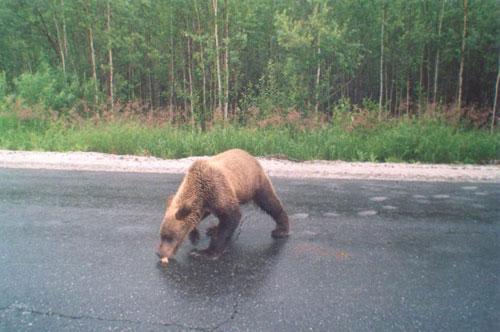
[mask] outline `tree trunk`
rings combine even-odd
[[[389,113],[392,113],[393,109],[393,104],[394,98],[393,100],[394,84],[395,82],[393,78],[391,81],[391,83],[389,95],[389,100],[388,105],[389,105],[388,109]]]
[[[66,26],[64,8],[64,0],[62,0],[60,1],[62,13],[63,34],[63,47],[66,61],[68,58],[68,54],[67,37]]]
[[[186,63],[184,63],[182,67],[183,83],[182,87],[183,89],[183,94],[182,92],[183,98],[183,103],[184,105],[182,113],[183,114],[188,111],[187,100],[187,95],[186,90],[187,92],[188,88],[186,88],[187,77],[186,76]]]
[[[217,109],[217,104],[218,100],[217,95],[217,81],[215,80],[211,80],[211,85],[209,90],[211,93],[210,92],[211,98],[211,110],[215,110]],[[210,115],[210,119],[213,119],[213,111],[212,112]]]
[[[58,48],[58,43],[56,43],[50,33],[46,22],[42,14],[39,9],[35,6],[34,10],[39,19],[40,24],[38,24],[38,29],[39,29],[41,33],[43,33],[52,47],[57,56],[60,56],[59,47]]]
[[[229,14],[228,1],[226,0],[224,1],[225,5],[225,85],[224,108],[224,119],[226,122],[228,118],[229,92],[229,74],[230,76],[229,69]]]
[[[410,95],[411,97],[410,90],[410,75],[408,72],[407,76],[406,89],[406,111],[408,117],[410,113]]]
[[[234,90],[237,94],[236,98],[233,98],[232,103],[232,107],[230,107],[230,111],[232,108],[232,111],[233,115],[237,116],[238,108],[238,100],[239,92],[238,94],[239,88],[239,82],[237,77],[238,75],[235,69],[231,72],[232,76],[232,82],[233,82],[231,86],[233,87],[233,92]]]
[[[206,72],[205,67],[204,52],[204,48],[202,44],[202,42],[200,42],[201,47],[200,52],[201,59],[202,65],[202,98],[203,108],[203,112],[205,112],[207,107],[206,96]]]
[[[217,86],[218,95],[217,98],[217,103],[219,110],[222,110],[222,106],[221,102],[222,96],[221,71],[219,51],[218,25],[218,15],[217,0],[212,0],[212,4],[214,13],[214,32],[215,46],[216,64]]]
[[[424,56],[425,48],[423,48],[422,51],[420,58],[419,78],[419,82],[418,99],[418,113],[419,117],[422,113],[423,107],[423,99],[422,97],[424,89],[423,88],[423,70]]]
[[[152,83],[151,70],[148,70],[148,85],[149,107],[151,113],[153,109],[153,87]]]
[[[170,48],[171,52],[170,57],[170,90],[169,111],[169,115],[171,123],[175,122],[174,121],[174,94],[175,84],[174,61],[175,54],[174,49],[173,26],[173,7],[171,3],[170,10]]]
[[[383,75],[384,53],[384,36],[385,14],[386,16],[385,9],[385,4],[383,4],[384,8],[382,10],[381,32],[380,43],[380,49],[381,53],[380,58],[380,67],[379,88],[379,110],[378,119],[381,120],[382,113],[383,91]]]
[[[428,48],[427,46],[427,51],[426,70],[426,81],[425,79],[426,85],[426,103],[427,105],[430,104],[430,97],[431,99],[430,90],[431,87],[430,82],[430,70],[431,54],[431,50],[430,45]]]
[[[318,33],[317,56],[318,57],[317,62],[316,79],[315,86],[316,94],[315,113],[317,114],[319,109],[319,105],[320,101],[319,100],[319,96],[321,69],[321,52],[320,41],[321,36],[319,31]]]
[[[499,52],[497,68],[498,67],[497,71],[497,76],[496,80],[494,97],[493,108],[493,112],[491,126],[491,131],[492,135],[494,131],[496,112],[497,102],[498,96],[498,92],[500,80],[500,54]]]
[[[89,32],[88,30],[89,36],[89,40],[91,55],[92,75],[94,85],[95,93],[94,100],[96,107],[98,104],[98,86],[97,82],[96,63],[96,59],[95,55],[94,42],[92,26],[89,26]]]
[[[463,72],[464,64],[465,53],[466,41],[466,35],[467,29],[466,31],[467,23],[467,0],[463,0],[463,29],[461,49],[461,54],[459,74],[458,90],[457,107],[457,111],[460,114],[461,109],[462,97]]]
[[[61,62],[63,73],[64,74],[66,73],[65,58],[63,42],[61,39],[61,35],[59,25],[55,14],[54,12],[53,16],[56,32],[57,42],[59,54],[61,61]]]
[[[384,67],[384,71],[383,76],[384,74],[385,90],[384,96],[385,102],[385,106],[387,111],[390,111],[390,95],[389,80],[388,65],[385,65]],[[387,60],[383,60],[386,62],[387,62]]]
[[[108,92],[110,105],[112,110],[114,103],[114,96],[113,73],[113,60],[111,40],[111,11],[110,0],[108,0],[107,5],[107,24],[108,46],[108,54],[109,76],[108,81],[109,79],[109,88]]]
[[[130,62],[127,66],[127,79],[130,83],[132,80],[132,66]],[[129,84],[128,89],[128,96],[129,100],[134,100],[134,90],[131,84]]]
[[[436,54],[435,64],[434,81],[433,101],[434,105],[437,101],[438,83],[439,64],[440,50],[440,41],[442,28],[443,18],[444,14],[445,0],[442,0],[441,5],[441,9],[438,26],[438,44]]]
[[[393,111],[398,117],[400,112],[399,107],[399,101],[400,103],[399,97],[399,93],[398,89],[399,83],[397,86],[396,84],[395,93],[394,109]]]
[[[189,85],[190,107],[190,117],[191,125],[194,129],[195,125],[195,122],[193,104],[193,89],[192,68],[192,57],[191,44],[191,40],[189,36],[187,38],[187,49],[188,55],[187,53],[188,60],[187,58],[188,64],[188,81]]]
[[[202,73],[202,119],[201,123],[202,127],[202,130],[204,130],[204,125],[205,119],[204,119],[207,106],[206,103],[206,72],[205,67],[204,50],[203,41],[201,38],[199,44],[200,48],[200,57]],[[196,15],[197,17],[197,26],[198,34],[202,35],[201,34],[202,32],[199,12],[196,0],[194,3]]]
[[[98,85],[97,81],[96,60],[94,44],[94,36],[92,27],[94,22],[93,23],[93,19],[90,19],[92,17],[90,7],[91,9],[91,1],[89,0],[86,2],[82,2],[84,8],[85,14],[89,17],[90,21],[88,24],[88,39],[90,52],[92,79],[94,87],[94,106],[97,107],[99,101],[98,98]]]

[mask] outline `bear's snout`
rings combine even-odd
[[[171,250],[167,250],[169,249],[164,247],[166,246],[162,244],[159,244],[156,250],[156,254],[160,259],[160,263],[162,266],[166,266],[169,262],[169,257],[172,253]]]
[[[166,256],[167,256],[165,251],[165,247],[164,249],[163,246],[160,242],[160,244],[156,246],[155,252],[156,254],[160,259]]]
[[[162,245],[163,244],[159,244],[156,248],[155,253],[156,251],[156,254],[160,259],[166,256],[165,250]]]
[[[172,256],[175,252],[175,247],[169,244],[166,244],[162,242],[157,246],[156,251],[156,255],[161,259],[167,258],[167,259]]]

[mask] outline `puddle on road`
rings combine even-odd
[[[357,213],[360,216],[364,216],[362,217],[369,216],[373,216],[377,214],[377,211],[373,210],[364,210],[366,211],[361,211]]]
[[[381,202],[387,200],[387,197],[383,196],[378,196],[370,198],[371,201],[377,202]]]
[[[445,199],[450,198],[450,196],[446,194],[438,194],[431,196],[436,199]]]
[[[415,201],[418,203],[423,204],[429,204],[430,202],[429,200],[423,199],[419,199]]]
[[[292,219],[304,219],[308,218],[309,214],[305,213],[296,213],[292,215],[289,217]]]
[[[476,186],[463,186],[462,189],[468,191],[473,191],[478,189],[478,187]]]
[[[316,232],[311,231],[307,230],[304,231],[300,233],[306,236],[310,236],[313,237],[319,234]]]

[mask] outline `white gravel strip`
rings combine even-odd
[[[489,165],[485,166],[471,165],[461,165],[386,163],[369,163],[334,161],[318,161],[294,162],[286,160],[267,158],[258,158],[262,165],[270,176],[296,178],[364,179],[415,181],[487,182],[500,183],[500,165]],[[44,152],[0,150],[0,168],[41,169],[121,172],[162,173],[184,173],[194,160],[205,157],[194,157],[172,160],[166,160],[153,157],[147,157],[127,155],[118,155],[90,152]]]

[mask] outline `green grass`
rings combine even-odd
[[[234,126],[218,127],[207,132],[193,131],[189,128],[180,128],[168,126],[144,126],[132,121],[123,121],[109,122],[96,125],[89,122],[70,125],[66,122],[60,121],[53,122],[33,119],[23,120],[8,114],[0,114],[0,148],[16,150],[67,151],[91,151],[120,154],[151,155],[163,158],[176,158],[195,155],[211,155],[232,148],[242,148],[257,156],[274,155],[285,155],[292,159],[303,160],[315,159],[357,161],[396,161],[438,163],[483,163],[500,159],[500,132],[490,135],[487,131],[457,128],[439,121],[398,119],[378,124],[371,128],[357,128],[348,131],[340,124],[312,130],[299,130],[288,127],[260,129]]]

